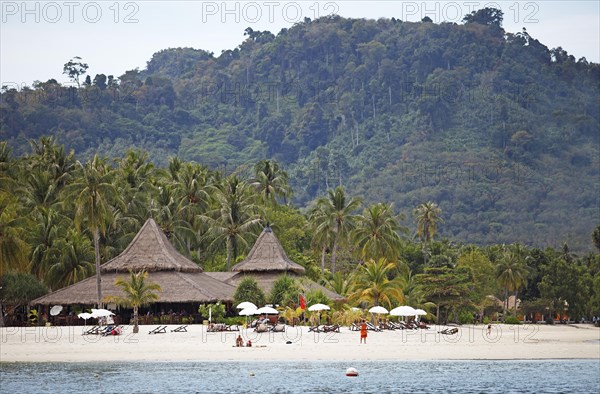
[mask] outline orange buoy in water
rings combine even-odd
[[[353,377],[354,377],[358,376],[358,372],[356,368],[351,367],[346,370],[346,376]]]

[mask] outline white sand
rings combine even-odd
[[[170,332],[178,326],[168,326],[165,334],[149,335],[148,331],[157,326],[140,326],[139,334],[131,334],[132,327],[126,327],[123,335],[114,337],[90,335],[82,336],[82,327],[38,327],[24,328],[10,327],[0,329],[0,362],[46,362],[53,361],[70,362],[128,360],[180,360],[244,361],[263,360],[412,360],[477,359],[600,359],[600,329],[589,325],[524,325],[520,326],[494,325],[491,335],[487,336],[485,326],[461,326],[458,334],[451,336],[436,334],[442,327],[432,326],[430,330],[369,332],[367,344],[359,344],[359,333],[343,327],[340,333],[312,333],[305,327],[288,327],[286,333],[256,333],[251,330],[242,329],[241,334],[245,340],[251,339],[254,345],[251,349],[233,347],[238,332],[206,333],[206,326],[196,325],[188,326],[188,332]]]

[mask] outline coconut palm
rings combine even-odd
[[[384,257],[391,261],[395,261],[398,257],[401,241],[400,237],[398,232],[402,230],[395,215],[393,213],[393,209],[392,204],[377,203],[366,208],[362,215],[358,215],[356,219],[356,227],[352,233],[352,238],[357,249],[358,256],[363,260],[376,259]]]
[[[249,236],[253,235],[258,228],[261,220],[258,207],[254,202],[254,197],[249,191],[248,184],[234,174],[225,179],[215,190],[213,198],[218,206],[206,215],[200,215],[199,218],[209,226],[208,235],[213,238],[212,246],[225,243],[227,256],[226,265],[226,270],[230,269],[232,257],[236,260],[240,247],[247,248]]]
[[[355,224],[356,216],[352,213],[359,208],[362,200],[356,197],[348,198],[342,186],[338,186],[333,190],[328,190],[328,196],[317,199],[313,217],[316,221],[315,225],[318,233],[326,234],[330,231],[330,236],[333,242],[332,249],[332,273],[335,273],[336,265],[337,251],[341,244],[347,243],[347,239]]]
[[[137,273],[130,271],[129,281],[122,278],[116,278],[115,285],[121,288],[126,295],[123,297],[108,297],[105,301],[114,303],[121,305],[132,307],[134,315],[133,317],[134,323],[133,333],[139,333],[138,318],[138,312],[140,307],[148,304],[151,302],[159,300],[159,295],[155,292],[161,291],[161,287],[155,283],[147,283],[146,281],[148,274],[143,270]]]
[[[516,316],[516,299],[519,289],[525,285],[527,280],[528,271],[523,258],[520,254],[518,248],[508,248],[503,254],[500,260],[496,265],[495,270],[496,278],[499,284],[504,290],[504,319],[508,308],[508,300],[509,292],[513,290],[515,297],[515,308],[514,313]]]
[[[290,194],[290,188],[288,184],[288,176],[287,172],[280,168],[278,163],[276,161],[268,160],[261,160],[254,166],[254,179],[251,184],[258,192],[264,204],[268,205],[277,203],[277,197],[282,198],[285,202]]]
[[[100,233],[105,233],[107,223],[112,215],[111,202],[120,205],[117,191],[112,182],[113,173],[104,160],[95,155],[93,159],[85,165],[78,161],[77,163],[81,171],[81,175],[65,188],[67,196],[66,201],[73,201],[75,209],[75,226],[79,230],[84,221],[92,234],[94,244],[98,307],[102,307],[102,296],[100,266]]]
[[[398,276],[392,279],[388,279],[396,268],[396,264],[384,258],[378,260],[369,260],[363,265],[359,267],[354,286],[354,292],[350,295],[350,299],[354,301],[363,301],[370,305],[376,306],[383,305],[390,307],[395,303],[401,303],[403,300],[403,291],[404,283],[401,277]]]
[[[25,219],[19,216],[19,205],[17,199],[7,193],[0,191],[0,278],[6,271],[26,272],[28,269],[28,258],[30,246],[25,240]]]
[[[414,212],[415,219],[417,223],[417,233],[423,244],[423,251],[425,266],[427,263],[426,258],[429,245],[433,239],[437,231],[438,223],[443,223],[441,216],[442,211],[435,203],[428,201],[417,206]]]
[[[54,289],[60,288],[71,285],[79,281],[88,277],[94,273],[94,251],[89,239],[73,229],[70,229],[65,237],[56,241],[54,247],[56,259],[54,264],[50,265],[45,279],[48,285]]]

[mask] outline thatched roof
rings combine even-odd
[[[287,272],[294,272],[300,274],[305,274],[305,268],[289,259],[278,240],[272,231],[270,227],[266,226],[246,258],[241,262],[232,267],[232,271],[237,272],[276,272],[280,273]]]
[[[148,272],[163,271],[194,272],[202,272],[202,268],[188,259],[177,251],[153,219],[148,219],[126,249],[119,255],[101,266],[101,273],[116,272],[126,273],[131,270],[136,271],[144,270]]]
[[[249,277],[255,279],[258,285],[266,295],[270,294],[273,284],[284,274],[281,272],[206,272],[207,275],[226,283],[236,288],[244,278]],[[329,298],[334,302],[345,301],[346,298],[320,285],[305,277],[292,273],[288,273],[287,275],[295,279],[305,291],[320,290]]]
[[[160,284],[162,292],[158,292],[159,298],[158,302],[165,303],[182,303],[193,302],[206,303],[220,301],[232,301],[235,288],[230,285],[217,280],[201,272],[158,271],[149,273],[146,281]],[[73,285],[61,289],[32,301],[31,305],[64,305],[75,304],[92,305],[97,303],[96,277],[92,276]],[[127,280],[128,274],[114,273],[102,274],[102,291],[103,297],[112,296],[124,296],[121,289],[114,284],[116,279],[120,277]]]

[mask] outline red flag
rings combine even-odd
[[[302,310],[306,309],[306,301],[303,295],[301,294],[299,295],[300,303],[300,307]]]

